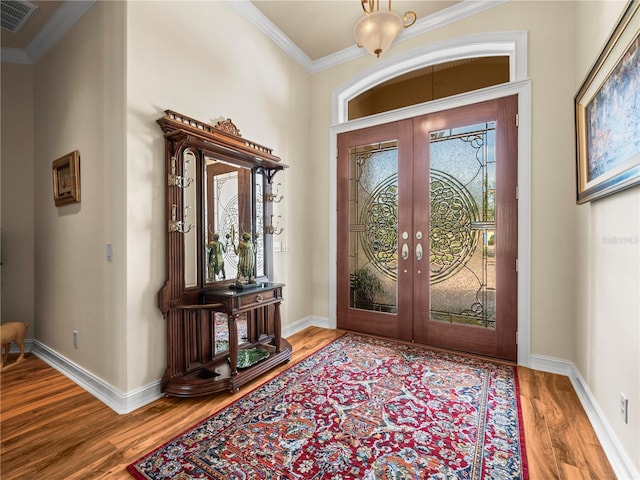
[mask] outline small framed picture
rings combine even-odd
[[[577,169],[577,204],[585,203],[640,184],[640,0],[630,0],[617,25],[575,97]]]
[[[73,203],[80,203],[80,175],[79,152],[76,150],[54,161],[52,167],[53,189],[55,206],[57,207]]]

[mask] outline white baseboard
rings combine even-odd
[[[328,319],[323,317],[316,317],[310,316],[299,320],[290,325],[284,326],[282,330],[282,336],[286,338],[290,336],[303,330],[308,327],[313,326],[324,328],[330,328]]]
[[[100,378],[82,368],[63,356],[34,339],[31,348],[32,353],[104,403],[111,409],[120,414],[129,413],[161,397],[159,380],[148,385],[124,394]]]
[[[34,340],[32,339],[25,339],[24,344],[24,352],[27,353],[31,352]],[[18,346],[13,342],[10,345],[9,353],[12,354],[18,354],[20,350]]]
[[[129,413],[162,397],[160,389],[160,379],[140,388],[124,394],[97,376],[77,365],[67,358],[63,356],[36,340],[26,339],[25,344],[25,351],[30,352],[61,373],[101,401],[110,408],[120,414]],[[283,337],[288,337],[310,326],[329,328],[328,319],[319,317],[307,317],[284,327],[282,333]],[[19,349],[12,344],[11,353],[18,353]]]
[[[579,371],[571,361],[538,355],[530,355],[530,365],[532,369],[568,376],[601,444],[616,475],[619,480],[629,480],[640,479],[640,474],[635,468],[596,401]]]

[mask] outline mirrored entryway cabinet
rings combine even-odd
[[[291,346],[281,335],[280,307],[284,285],[273,283],[272,234],[271,224],[273,196],[271,190],[274,174],[287,167],[271,149],[245,139],[230,119],[210,125],[167,109],[157,121],[165,136],[166,199],[166,282],[158,293],[158,304],[167,322],[167,367],[161,382],[161,389],[167,395],[182,397],[198,396],[236,389],[274,367],[290,360]]]

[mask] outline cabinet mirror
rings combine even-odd
[[[215,355],[219,354],[229,350],[229,342],[228,319],[226,314],[222,313],[215,313]],[[237,318],[237,344],[241,345],[248,342],[248,326],[246,314],[240,314]]]
[[[264,245],[262,229],[263,218],[262,175],[254,170],[238,166],[222,160],[204,156],[204,223],[207,228],[203,231],[205,250],[202,255],[206,262],[204,266],[206,285],[231,279],[238,279],[245,282],[253,281],[264,276]],[[243,242],[251,244],[249,250],[250,258],[250,272],[238,270],[239,260]]]
[[[197,174],[196,170],[197,164],[197,153],[189,149],[184,151],[183,155],[182,170],[182,180],[184,229],[184,240],[185,262],[184,275],[185,273],[185,288],[198,287],[198,259],[197,255],[198,243],[197,231],[198,232],[196,215],[198,210],[197,190],[195,180]]]
[[[269,189],[269,185],[265,185],[265,176],[262,171],[233,164],[188,148],[182,153],[181,198],[183,220],[177,221],[178,205],[172,205],[172,226],[182,234],[184,250],[184,289],[221,286],[237,283],[247,284],[267,280],[267,265],[264,225],[265,210],[264,191]],[[248,260],[242,261],[243,249]]]

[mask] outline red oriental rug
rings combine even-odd
[[[348,333],[169,442],[126,468],[136,479],[198,479],[269,480],[317,479],[335,480],[358,479],[528,479],[516,367]]]

